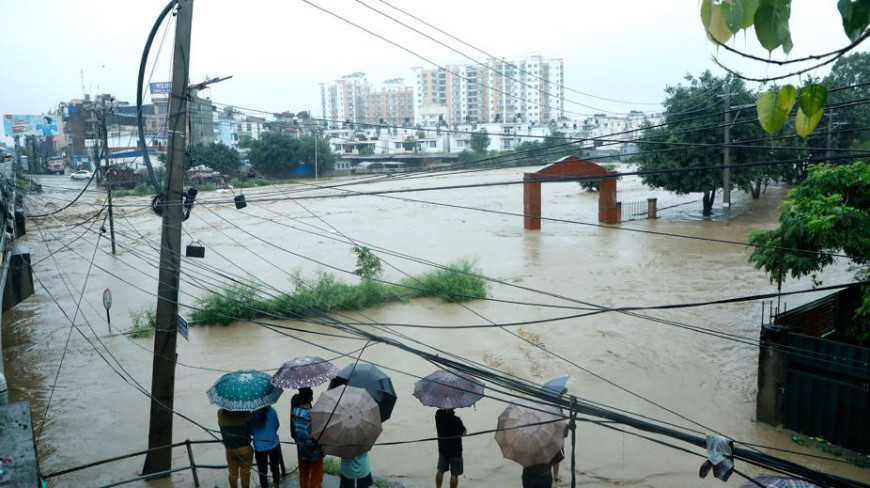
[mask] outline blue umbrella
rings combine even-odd
[[[210,403],[230,411],[254,411],[272,404],[276,402],[283,392],[283,390],[272,385],[270,375],[256,370],[241,370],[225,374],[207,391]]]
[[[551,380],[544,384],[542,390],[545,394],[550,395],[556,397],[567,392],[567,388],[566,386],[571,376],[563,376]]]

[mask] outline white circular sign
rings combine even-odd
[[[102,299],[104,307],[108,310],[111,308],[112,302],[112,293],[110,289],[106,288],[103,293]]]

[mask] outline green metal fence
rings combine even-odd
[[[870,453],[870,349],[824,339],[789,333],[785,341],[789,351],[785,386],[784,421],[786,427],[807,435],[820,437],[839,446],[864,453]]]

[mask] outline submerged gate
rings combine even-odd
[[[869,348],[832,340],[852,317],[855,301],[861,298],[860,288],[852,287],[776,316],[775,324],[765,325],[761,335],[758,378],[757,420],[773,425],[780,425],[809,436],[817,436],[839,446],[864,453],[870,453],[870,352]]]

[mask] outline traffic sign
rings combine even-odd
[[[189,324],[187,320],[182,316],[178,314],[178,332],[185,340],[189,341]]]
[[[112,302],[112,293],[110,289],[106,288],[103,293],[102,300],[104,306],[107,311],[111,308]]]

